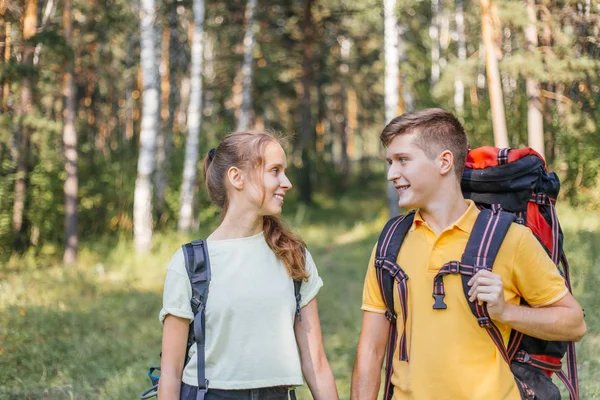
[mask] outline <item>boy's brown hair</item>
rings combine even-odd
[[[439,108],[431,108],[423,110],[404,114],[393,119],[382,131],[380,139],[384,147],[388,147],[396,136],[406,134],[416,134],[414,142],[432,161],[443,151],[448,150],[454,155],[454,170],[459,181],[461,180],[468,150],[468,141],[464,129],[456,117],[452,114]]]

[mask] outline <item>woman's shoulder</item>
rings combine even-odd
[[[167,271],[173,271],[182,274],[187,275],[185,267],[185,260],[183,250],[181,246],[172,256],[167,266]]]

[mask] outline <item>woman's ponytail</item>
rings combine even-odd
[[[280,219],[274,216],[263,216],[263,223],[264,235],[268,245],[278,258],[283,261],[290,277],[295,280],[306,280],[308,277],[305,267],[306,259],[306,245],[299,237],[288,229]]]

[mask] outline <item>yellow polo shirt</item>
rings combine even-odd
[[[464,294],[460,274],[444,276],[446,310],[433,310],[433,280],[442,265],[453,260],[460,261],[479,211],[472,201],[467,200],[468,209],[457,221],[437,236],[417,212],[412,226],[405,239],[398,257],[398,263],[408,275],[408,298],[407,341],[409,362],[399,361],[398,346],[394,355],[392,383],[395,387],[393,399],[442,400],[501,400],[510,399],[519,400],[520,396],[511,371],[485,329],[480,327],[471,311]],[[568,292],[563,279],[550,258],[528,228],[512,223],[500,249],[493,267],[493,272],[501,276],[504,286],[504,295],[507,303],[519,304],[522,296],[532,307],[549,305],[563,298]],[[383,314],[386,309],[378,285],[374,266],[375,252],[374,248],[369,264],[364,287],[362,310]],[[398,339],[402,333],[402,314],[396,287],[394,291],[394,304],[398,319]],[[496,322],[507,344],[510,334],[510,327]]]

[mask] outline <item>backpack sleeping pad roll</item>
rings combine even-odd
[[[469,151],[461,184],[464,197],[473,200],[481,210],[461,260],[449,262],[442,266],[434,280],[433,293],[435,309],[445,309],[443,277],[448,274],[461,274],[466,301],[468,301],[468,280],[481,268],[492,270],[494,261],[505,235],[513,222],[528,226],[556,265],[570,290],[569,269],[567,260],[563,250],[563,236],[556,213],[555,204],[560,188],[559,180],[556,174],[547,172],[543,158],[531,148],[515,149],[482,147]],[[498,329],[490,318],[486,307],[469,302],[471,310],[481,327],[485,328],[511,368],[523,399],[535,399],[552,400],[560,399],[560,391],[552,382],[551,375],[555,374],[565,385],[572,400],[579,399],[574,342],[546,341],[528,336],[513,330],[507,347]],[[412,211],[389,221],[381,233],[377,246],[375,264],[377,278],[387,310],[386,315],[391,324],[386,359],[386,379],[384,400],[392,400],[394,387],[391,383],[393,353],[398,342],[400,359],[409,363],[404,330],[398,340],[397,335],[393,293],[395,280],[404,317],[401,323],[406,327],[408,288],[408,276],[396,262],[402,243],[412,224],[415,213]],[[484,262],[475,262],[474,254],[481,254],[481,249],[485,249]],[[566,359],[566,371],[563,371],[562,359]],[[491,223],[495,228],[490,231],[485,227]]]

